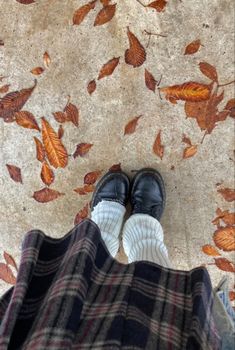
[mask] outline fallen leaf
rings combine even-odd
[[[96,90],[96,82],[97,81],[93,80],[89,82],[87,86],[87,90],[90,95]]]
[[[157,136],[153,145],[153,151],[156,155],[162,159],[164,154],[164,147],[161,143],[161,130],[160,130],[157,135]]]
[[[133,66],[134,67],[138,67],[142,65],[146,59],[146,53],[144,48],[141,44],[137,38],[129,29],[129,27],[127,27],[127,33],[129,41],[130,48],[125,51],[125,62],[128,64]]]
[[[190,138],[188,137],[184,134],[183,133],[182,142],[183,142],[190,146],[192,146],[192,144]]]
[[[167,1],[163,0],[158,0],[154,1],[147,5],[147,7],[149,7],[153,8],[158,12],[162,12],[164,9],[167,3]]]
[[[101,4],[104,6],[110,5],[108,4],[112,1],[110,0],[100,0]]]
[[[110,60],[102,66],[102,67],[99,73],[98,80],[99,80],[107,76],[111,75],[119,63],[120,57],[114,57],[114,58]]]
[[[202,251],[206,254],[210,256],[219,256],[221,255],[216,248],[209,244],[202,246]]]
[[[128,135],[133,134],[136,130],[136,129],[138,122],[139,118],[143,115],[139,115],[141,116],[138,116],[134,118],[126,124],[125,128],[124,129],[124,135]]]
[[[83,209],[80,210],[77,214],[74,221],[74,225],[77,225],[78,224],[86,218],[87,218],[88,214],[89,208],[88,204],[86,204]]]
[[[201,45],[200,39],[193,41],[186,46],[185,50],[184,55],[190,55],[196,53],[199,49]]]
[[[225,110],[229,111],[229,116],[233,118],[235,118],[235,98],[234,98],[230,100],[229,100],[226,105],[224,109]]]
[[[184,149],[183,154],[183,159],[186,159],[194,156],[197,152],[197,147],[199,146],[195,145],[191,145],[193,146],[189,146]]]
[[[84,177],[84,184],[91,185],[95,183],[100,175],[101,175],[102,171],[98,170],[99,171],[95,171],[87,173]]]
[[[0,46],[4,46],[4,42],[1,38],[0,41]]]
[[[30,72],[35,75],[40,75],[44,72],[44,68],[42,67],[37,67],[33,68]]]
[[[43,57],[44,65],[48,68],[51,62],[51,59],[47,51],[45,53],[44,51]]]
[[[83,157],[84,156],[87,154],[93,145],[94,144],[86,143],[81,143],[77,145],[76,148],[75,153],[74,151],[73,157],[75,158],[79,156]]]
[[[235,191],[234,189],[226,188],[220,188],[222,189],[218,189],[217,192],[219,192],[223,197],[226,201],[231,202],[235,200]]]
[[[17,272],[18,270],[18,268],[16,263],[14,259],[10,254],[5,251],[4,252],[4,258],[7,264],[13,266],[16,270]]]
[[[64,195],[64,193],[61,193],[57,191],[46,187],[38,191],[35,191],[33,197],[36,201],[42,203],[46,203],[52,201],[56,199],[60,196]]]
[[[21,184],[23,183],[21,173],[21,169],[18,167],[13,165],[7,164],[6,164],[10,177],[16,182],[20,182]]]
[[[34,140],[36,145],[36,155],[37,159],[41,162],[45,159],[45,150],[40,140],[35,137],[34,136]]]
[[[10,85],[11,84],[5,84],[7,85],[2,85],[4,86],[0,87],[0,92],[1,94],[6,93],[8,92]]]
[[[12,284],[10,285],[15,285],[16,281],[16,279],[11,269],[8,265],[4,263],[0,263],[0,279],[7,283]]]
[[[116,8],[116,4],[110,4],[112,5],[107,4],[109,5],[103,7],[99,12],[96,17],[94,24],[94,26],[102,25],[108,22],[112,19],[115,14]]]
[[[44,160],[42,164],[41,174],[41,178],[44,183],[49,186],[53,183],[55,177],[54,174],[53,170],[52,170],[46,160]]]
[[[57,134],[46,119],[43,116],[42,121],[42,138],[44,147],[50,164],[56,168],[61,167],[61,168],[65,168],[68,162],[68,154],[64,146],[59,138]]]
[[[82,6],[74,12],[73,17],[73,24],[76,25],[80,25],[84,19],[90,11],[91,10],[95,8],[96,1],[97,0],[89,2],[89,3]]]
[[[60,140],[62,138],[64,134],[64,130],[62,125],[60,125],[58,131],[58,136]]]
[[[218,82],[218,75],[215,67],[206,62],[200,62],[199,65],[199,67],[202,73],[206,76],[213,81]]]
[[[30,129],[34,129],[40,132],[40,129],[36,120],[33,114],[27,111],[20,111],[15,113],[16,123],[20,126]]]
[[[66,114],[66,120],[71,121],[77,128],[79,124],[79,113],[78,109],[74,104],[70,103],[69,103],[65,106],[64,111]]]
[[[229,297],[230,301],[234,301],[235,299],[235,291],[229,291]]]
[[[83,187],[79,187],[73,190],[80,195],[85,195],[89,193],[94,191],[95,188],[94,185],[86,185],[86,183]]]
[[[219,207],[216,211],[217,217],[211,222],[215,225],[220,226],[220,219],[227,225],[235,225],[235,212],[231,212],[231,214],[228,210],[222,211]]]
[[[154,93],[155,91],[155,90],[157,82],[152,74],[146,69],[145,70],[145,82],[146,86],[148,89],[153,91]]]
[[[109,169],[110,172],[117,172],[122,171],[121,167],[121,163],[116,164],[112,165]]]
[[[235,251],[235,227],[231,226],[225,226],[227,227],[222,227],[215,231],[214,236],[213,234],[213,239],[217,247],[222,250],[227,252],[234,251]]]
[[[224,271],[229,272],[235,272],[235,266],[232,262],[225,258],[215,258],[215,263],[218,268]]]
[[[194,102],[198,102],[207,100],[210,98],[211,90],[211,85],[201,84],[203,83],[191,82],[187,82],[180,85],[176,85],[162,88],[159,90],[166,94],[166,96],[165,94],[166,99],[173,103],[179,100]]]
[[[19,111],[24,105],[25,104],[32,93],[35,87],[36,87],[37,81],[35,81],[35,83],[33,87],[27,89],[23,89],[19,91],[11,92],[6,95],[2,98],[0,100],[0,116],[2,119],[3,117],[5,122],[12,121],[14,121],[13,117],[14,113]]]
[[[63,112],[57,111],[59,112],[54,112],[53,115],[56,121],[60,123],[64,123],[67,119],[67,117],[65,113]]]
[[[18,2],[22,4],[28,5],[31,4],[35,2],[35,0],[15,0]]]

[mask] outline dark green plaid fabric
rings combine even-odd
[[[100,349],[165,349],[169,350],[180,349],[220,349],[220,342],[211,313],[213,296],[210,279],[207,270],[201,267],[188,271],[182,271],[164,268],[154,263],[143,261],[125,265],[119,263],[109,255],[98,228],[91,220],[85,220],[60,239],[52,239],[39,230],[32,230],[25,235],[22,245],[22,255],[16,285],[8,290],[0,300],[0,349],[25,349],[29,350]]]

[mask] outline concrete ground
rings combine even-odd
[[[55,120],[52,113],[63,110],[70,95],[70,102],[79,108],[80,119],[78,128],[71,122],[63,123],[64,134],[61,140],[71,156],[80,142],[93,144],[86,156],[74,158],[70,156],[66,167],[54,169],[55,179],[50,188],[66,194],[48,203],[39,203],[32,197],[34,192],[45,187],[40,177],[41,164],[36,158],[34,137],[42,138],[37,130],[22,127],[15,122],[9,123],[0,118],[0,197],[1,232],[0,239],[0,261],[4,263],[3,252],[9,252],[19,266],[21,253],[20,246],[25,233],[35,227],[54,237],[61,237],[73,227],[75,215],[90,201],[91,194],[81,196],[72,190],[83,185],[83,178],[86,173],[101,169],[103,174],[114,164],[121,163],[121,168],[133,177],[135,170],[145,167],[157,168],[165,179],[167,194],[167,205],[162,221],[170,258],[177,269],[189,269],[206,263],[214,286],[226,273],[230,280],[230,289],[234,288],[234,273],[223,271],[214,264],[214,258],[201,250],[204,245],[215,245],[212,237],[217,227],[210,222],[216,217],[216,208],[233,210],[233,202],[228,202],[217,192],[218,188],[234,188],[233,120],[229,116],[218,124],[201,144],[204,133],[200,128],[195,118],[186,118],[184,99],[175,104],[167,100],[163,91],[160,98],[157,87],[155,93],[146,87],[144,76],[145,68],[159,81],[162,75],[160,87],[191,82],[209,84],[211,80],[200,72],[199,63],[206,62],[216,67],[220,85],[234,80],[234,33],[233,2],[229,0],[199,0],[191,1],[169,0],[162,12],[146,6],[150,1],[111,1],[110,5],[117,3],[114,17],[105,24],[93,26],[94,21],[103,4],[97,0],[95,7],[89,12],[80,25],[73,25],[73,13],[87,2],[80,0],[36,0],[31,4],[24,4],[14,0],[0,0],[0,76],[4,76],[0,86],[10,84],[9,91],[18,91],[32,86],[35,78],[38,84],[22,109],[31,112],[40,126],[43,115],[56,131],[60,124]],[[129,47],[127,27],[138,39],[146,53],[146,60],[137,68],[125,62],[125,52]],[[97,80],[101,67],[115,57],[120,57],[119,63],[111,75]],[[187,146],[182,140],[183,133],[190,138],[193,145],[198,145],[197,154],[183,160],[183,151]],[[224,89],[224,97],[217,108],[221,111],[233,96],[234,83],[220,88],[220,92]],[[10,177],[6,164],[15,165],[21,169],[23,183],[13,181]],[[162,159],[153,152],[153,144],[160,129],[164,153]],[[124,128],[129,121],[142,114],[134,133],[124,136]],[[184,56],[185,48],[189,43],[200,39],[201,45],[196,53]],[[221,256],[232,261],[234,251],[224,251],[217,248]],[[90,95],[87,90],[87,83],[96,79],[96,90]],[[46,68],[41,75],[34,75],[30,71],[37,66]],[[47,51],[51,61],[48,68],[44,67],[43,55]],[[9,288],[10,284],[0,280],[0,294]],[[123,252],[118,257],[125,262]]]

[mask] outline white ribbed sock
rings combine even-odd
[[[110,201],[100,201],[94,208],[91,214],[91,219],[97,224],[100,229],[102,237],[111,255],[115,257],[119,248],[119,236],[121,229],[126,209],[124,206],[116,202]]]
[[[126,256],[127,255],[129,263],[136,261],[143,260],[154,262],[165,267],[172,268],[171,263],[168,257],[168,252],[163,240],[163,230],[161,225],[159,221],[149,215],[145,214],[134,214],[129,218],[125,224],[123,231],[123,245]]]

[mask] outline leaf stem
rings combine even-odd
[[[232,81],[224,84],[218,84],[218,87],[221,87],[229,85],[235,83],[235,80]]]
[[[167,35],[163,34],[153,33],[146,30],[144,30],[145,33],[151,36],[152,35],[154,35],[163,37],[167,37]]]
[[[147,5],[144,5],[140,0],[136,0],[138,3],[144,7],[147,7]]]

